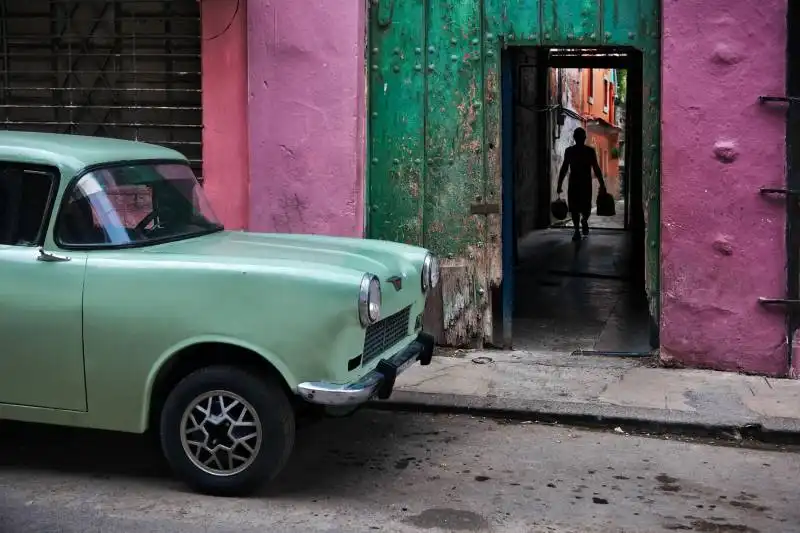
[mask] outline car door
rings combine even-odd
[[[0,403],[79,411],[86,411],[87,405],[85,384],[82,333],[82,302],[86,257],[85,253],[70,254],[48,253],[41,248],[58,176],[56,169],[0,163]]]

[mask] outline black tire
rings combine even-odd
[[[295,420],[293,408],[280,384],[268,377],[261,377],[232,366],[212,366],[197,370],[180,381],[169,394],[161,412],[160,435],[163,453],[176,475],[191,487],[200,492],[220,496],[240,496],[247,495],[275,478],[284,467],[293,448],[295,436]],[[196,400],[217,391],[224,391],[223,398],[236,403],[230,411],[232,418],[239,418],[238,406],[246,407],[249,414],[239,420],[252,420],[252,428],[260,427],[260,436],[247,442],[247,450],[240,444],[229,447],[240,455],[247,455],[250,461],[240,461],[241,471],[230,470],[225,474],[210,472],[195,463],[192,452],[201,448],[188,443],[185,449],[183,436],[183,415],[187,414],[187,425],[191,420],[187,413],[190,407],[196,421],[200,412],[193,405]],[[226,439],[234,430],[251,432],[257,429],[231,428],[229,421],[207,424],[213,432],[226,432],[218,438],[229,445]],[[186,439],[191,442],[202,439],[209,444],[216,443],[206,430]],[[225,451],[219,451],[218,461],[231,460]],[[197,462],[204,462],[204,457],[212,457],[205,447]],[[221,467],[222,462],[212,461]],[[256,450],[254,454],[249,453],[250,449]],[[245,401],[239,403],[235,397]]]

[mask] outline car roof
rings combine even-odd
[[[113,162],[144,160],[174,160],[187,161],[184,155],[174,150],[153,144],[111,138],[64,134],[2,130],[0,134],[0,162],[31,163],[58,167],[64,177],[72,177],[87,167]]]

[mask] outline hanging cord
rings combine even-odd
[[[229,21],[224,29],[215,35],[209,38],[203,40],[210,41],[214,40],[225,34],[229,30],[236,19],[240,10],[241,0],[237,0],[236,6],[233,14]],[[198,0],[200,3],[201,15],[202,19],[203,0]]]

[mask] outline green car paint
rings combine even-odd
[[[370,373],[382,358],[397,353],[416,340],[426,297],[420,281],[427,250],[394,242],[307,235],[269,234],[220,231],[145,246],[78,249],[57,242],[56,234],[66,192],[86,171],[109,165],[153,162],[189,165],[184,156],[170,149],[134,142],[79,136],[0,131],[0,163],[48,168],[58,176],[40,241],[29,246],[0,246],[0,418],[131,432],[147,431],[154,384],[174,356],[209,342],[245,349],[269,362],[281,377],[287,389],[296,394],[302,382],[353,383]],[[359,289],[365,273],[376,275],[382,283],[381,319],[408,307],[410,319],[407,334],[380,356],[351,370],[350,362],[364,351],[365,331],[358,314]],[[385,281],[395,275],[403,280],[401,291]]]

